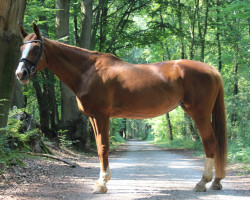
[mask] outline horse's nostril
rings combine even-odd
[[[27,71],[25,70],[23,70],[23,76],[24,78],[27,74]]]
[[[22,77],[22,73],[18,72],[20,73],[16,73],[16,75],[20,80]]]

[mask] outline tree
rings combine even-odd
[[[62,110],[61,111],[62,115],[61,124],[61,128],[67,131],[67,135],[69,139],[74,140],[80,141],[76,144],[81,148],[84,149],[86,143],[88,139],[87,122],[87,117],[82,114],[79,110],[77,104],[75,96],[71,90],[63,83],[61,81],[61,94],[62,98],[61,105]],[[69,43],[69,0],[57,0],[56,3],[55,8],[58,9],[56,13],[56,37],[59,39],[64,38],[64,43]],[[82,33],[80,39],[80,44],[85,46],[87,41],[88,47],[85,48],[90,48],[90,35],[91,19],[87,18],[92,16],[85,17],[85,12],[83,15],[82,29]],[[91,13],[91,0],[90,3],[90,8],[86,9],[82,8],[82,10],[86,10],[88,14]],[[90,24],[86,23],[85,20],[90,20]],[[82,6],[85,6],[84,2],[82,2]],[[84,37],[87,36],[87,38]]]
[[[91,37],[92,19],[92,0],[82,0],[81,4],[82,18],[82,22],[80,40],[80,47],[82,47],[90,50],[91,48]]]
[[[0,44],[1,48],[0,49],[0,127],[5,127],[7,123],[8,116],[10,104],[10,100],[12,95],[15,79],[14,72],[18,63],[17,61],[19,57],[19,49],[21,42],[21,38],[19,32],[19,26],[23,24],[24,13],[26,6],[26,0],[21,0],[17,1],[13,0],[4,0],[0,2]]]
[[[96,5],[93,6],[93,18],[94,24],[91,38],[92,48],[102,52],[111,53],[116,54],[115,50],[119,49],[120,43],[118,42],[122,40],[123,48],[125,43],[130,39],[126,37],[127,35],[127,31],[132,23],[131,16],[132,18],[133,14],[143,9],[150,1],[146,0],[142,0],[136,1],[132,0],[120,1],[115,2],[107,0],[99,0]]]
[[[216,27],[217,31],[216,34],[217,45],[218,51],[218,69],[221,73],[222,67],[222,54],[221,41],[220,37],[221,35],[220,31],[221,33],[220,26],[221,21],[220,12],[220,8],[219,8],[221,5],[221,0],[217,0],[216,3],[216,24],[217,22]]]
[[[11,100],[11,107],[16,106],[18,108],[22,108],[26,107],[27,101],[26,103],[26,98],[23,94],[22,90],[22,86],[20,82],[16,79],[15,83],[14,84],[14,89]]]
[[[208,0],[204,0],[206,1],[203,1],[202,6],[204,6],[205,11],[204,22],[202,25],[201,20],[201,12],[197,12],[198,22],[198,30],[200,42],[201,49],[200,60],[201,62],[205,62],[204,61],[205,54],[204,56],[205,50],[205,44],[206,40],[205,40],[207,32],[208,22],[209,6],[210,5]]]

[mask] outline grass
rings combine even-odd
[[[159,140],[155,139],[156,140],[151,140],[150,142],[157,145],[158,146],[165,148],[169,148],[184,149],[195,151],[201,153],[202,153],[203,149],[202,148],[202,142],[200,141],[194,141],[188,138],[178,138],[171,141],[167,139],[164,140],[164,139]]]

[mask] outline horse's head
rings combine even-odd
[[[44,49],[44,42],[43,38],[40,33],[39,29],[36,24],[33,24],[33,29],[34,33],[29,34],[24,30],[22,26],[20,26],[21,37],[22,36],[24,40],[24,44],[22,45],[20,49],[21,49],[22,55],[19,61],[19,64],[16,70],[16,75],[19,81],[23,84],[27,84],[32,77],[34,76],[36,72],[43,69],[46,64],[44,60],[43,58],[42,60]]]

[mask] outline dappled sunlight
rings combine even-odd
[[[76,200],[88,199],[99,200],[116,200],[120,199],[129,200],[152,200],[167,199],[208,200],[214,199],[223,200],[227,199],[246,200],[249,198],[250,184],[249,177],[226,176],[222,181],[223,189],[220,191],[214,191],[209,189],[211,182],[207,184],[207,192],[195,193],[193,189],[202,176],[203,164],[202,160],[193,159],[183,154],[166,151],[143,142],[129,142],[127,151],[111,156],[110,162],[111,174],[111,180],[107,183],[108,193],[104,195],[92,193],[100,172],[98,160],[94,158],[78,161],[79,167],[75,168],[71,168],[63,164],[47,160],[37,161],[36,169],[39,169],[40,174],[32,174],[32,170],[27,168],[27,172],[32,176],[40,176],[29,183],[23,183],[15,190],[9,191],[0,198],[6,200],[10,199],[27,200],[39,199],[42,194],[42,199],[51,200],[65,199]],[[27,165],[32,168],[32,161]]]
[[[203,163],[202,159],[193,159],[184,155],[166,151],[160,149],[144,142],[131,142],[128,151],[122,153],[121,157],[110,160],[110,164],[112,176],[111,180],[109,181],[107,185],[109,189],[108,193],[110,194],[109,198],[113,199],[122,195],[128,199],[134,199],[135,195],[139,199],[194,199],[192,200],[203,199],[207,200],[216,199],[224,200],[235,196],[237,200],[240,199],[245,200],[247,196],[241,196],[237,194],[237,190],[231,190],[232,185],[237,184],[230,178],[234,177],[228,177],[222,181],[224,189],[220,191],[214,191],[209,189],[211,182],[207,184],[208,191],[204,193],[197,193],[192,190],[202,177]],[[230,188],[230,192],[226,191]]]

